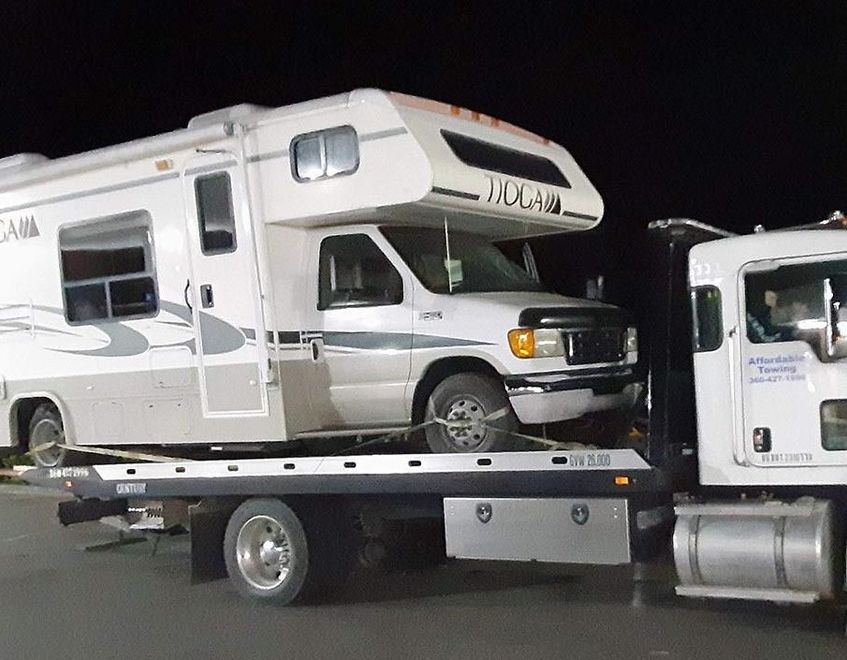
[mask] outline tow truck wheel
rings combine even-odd
[[[58,408],[52,403],[41,403],[34,412],[29,425],[29,452],[36,466],[42,468],[49,468],[72,464],[71,457],[68,451],[60,446],[65,443],[65,436],[62,418]]]
[[[270,498],[250,499],[239,506],[229,519],[224,538],[224,554],[228,575],[240,593],[249,597],[285,604],[292,602],[302,594],[309,572],[309,549],[304,528],[294,511],[280,500]]]
[[[515,438],[510,432],[518,429],[518,421],[501,383],[491,376],[475,373],[462,373],[447,377],[436,386],[429,399],[426,412],[426,421],[431,423],[425,428],[427,444],[433,453],[461,453],[507,451],[516,448]]]

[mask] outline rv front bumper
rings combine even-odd
[[[634,406],[643,390],[643,384],[634,381],[635,377],[631,368],[625,368],[599,372],[537,374],[505,377],[504,382],[512,406],[519,420],[525,424],[541,424],[573,419],[590,412],[627,408]]]

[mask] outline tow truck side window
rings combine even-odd
[[[325,238],[320,245],[318,310],[354,307],[392,305],[401,303],[403,299],[403,286],[401,276],[373,240],[365,234],[351,234]]]
[[[723,337],[723,332],[721,310],[721,297],[719,289],[713,286],[701,286],[691,290],[691,299],[693,315],[693,346],[695,352],[705,352],[715,350],[721,346]]]
[[[833,331],[829,323],[834,321],[841,336],[847,335],[842,329],[847,330],[847,306],[842,305],[847,301],[847,261],[840,260],[781,265],[774,269],[762,272],[749,272],[744,276],[745,288],[747,337],[752,344],[803,340],[810,345],[823,362],[831,361],[826,348],[829,333]]]
[[[847,400],[830,400],[822,402],[820,408],[822,445],[825,450],[832,451],[842,451],[847,450]]]

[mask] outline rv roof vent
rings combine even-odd
[[[45,156],[41,154],[31,153],[22,153],[11,156],[0,158],[0,169],[8,169],[36,165],[50,160]]]
[[[263,111],[268,109],[268,107],[254,104],[244,103],[233,106],[212,111],[193,117],[188,124],[188,129],[199,128],[219,124],[235,120],[248,115]]]

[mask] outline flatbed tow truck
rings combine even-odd
[[[341,582],[369,534],[369,520],[433,520],[447,557],[580,564],[621,564],[652,559],[666,548],[673,527],[673,551],[681,596],[807,603],[844,597],[845,486],[847,479],[847,375],[842,359],[846,355],[847,319],[840,310],[847,299],[847,223],[839,213],[826,222],[794,231],[778,231],[735,237],[691,221],[655,222],[653,230],[670,238],[670,259],[687,262],[688,286],[669,292],[690,302],[693,339],[693,381],[686,384],[673,350],[654,350],[650,376],[651,428],[644,448],[595,449],[467,454],[396,454],[159,462],[30,469],[21,475],[29,483],[61,489],[77,497],[59,504],[59,518],[64,525],[121,514],[138,528],[185,526],[191,531],[192,578],[202,580],[228,575],[241,593],[286,604],[324,591]],[[679,314],[668,304],[662,317],[654,317],[653,343],[678,338]],[[686,415],[679,414],[688,387],[696,396],[696,439],[685,433]]]

